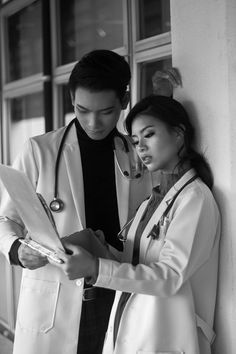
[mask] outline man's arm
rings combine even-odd
[[[39,268],[47,263],[47,258],[41,255],[37,252],[24,245],[19,242],[19,238],[25,238],[27,233],[27,232],[15,208],[14,204],[8,194],[4,189],[3,185],[1,185],[1,196],[0,215],[0,250],[5,256],[9,263],[13,265],[19,265],[31,269]],[[21,170],[26,173],[32,182],[37,180],[37,176],[38,170],[34,158],[30,141],[28,141],[24,146],[22,153],[17,158],[14,163],[14,168]]]

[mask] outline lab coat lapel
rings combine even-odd
[[[85,228],[86,226],[85,216],[84,197],[84,191],[83,174],[82,170],[80,149],[78,143],[76,130],[74,126],[73,126],[68,134],[68,136],[64,147],[63,154],[65,161],[69,181],[75,205],[76,210],[79,220],[81,228]]]
[[[160,220],[163,214],[171,201],[180,188],[195,175],[195,173],[194,169],[191,169],[185,173],[180,179],[168,192],[156,210],[153,214],[146,226],[143,232],[143,237],[141,238],[140,249],[140,259],[145,259],[146,252],[149,244],[151,241],[151,237],[148,237],[152,229],[154,224],[157,224]]]

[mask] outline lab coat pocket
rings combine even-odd
[[[162,248],[164,245],[166,236],[170,222],[170,221],[167,217],[163,220],[160,220],[159,224],[153,226],[153,227],[148,235],[149,239],[150,237],[150,242],[147,249],[145,257],[145,261],[148,265],[151,262],[157,262],[159,259],[160,252]],[[156,228],[158,231],[156,234],[156,236],[154,232]]]
[[[18,307],[18,323],[22,330],[27,331],[39,333],[45,333],[53,328],[59,291],[60,284],[59,282],[42,280],[32,278],[24,277],[22,281],[21,290],[21,294]]]

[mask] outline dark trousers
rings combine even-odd
[[[111,309],[114,299],[115,291],[107,289],[103,289],[99,288],[99,297],[92,300],[87,301],[83,301],[82,306],[80,325],[78,346],[77,350],[77,354],[102,354],[103,345],[108,324]]]

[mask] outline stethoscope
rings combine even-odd
[[[54,212],[61,212],[64,208],[64,202],[58,196],[58,174],[60,161],[65,140],[72,126],[75,125],[76,127],[80,126],[77,118],[73,118],[67,126],[61,140],[59,147],[55,165],[55,174],[54,191],[54,195],[53,199],[50,203],[49,206],[51,211]],[[142,176],[144,169],[144,167],[138,159],[135,164],[136,165],[131,168],[130,167],[130,172],[127,171],[122,169],[117,157],[116,150],[114,144],[115,158],[116,162],[120,172],[126,179],[131,180],[140,178]],[[116,136],[117,136],[122,140],[124,147],[126,153],[130,152],[129,151],[128,143],[127,142],[123,135],[117,131]]]
[[[180,193],[186,186],[194,181],[199,176],[195,175],[186,182],[177,192],[174,196],[170,203],[168,205],[157,224],[155,224],[147,236],[147,238],[151,237],[154,240],[159,240],[160,238],[160,234],[161,226],[163,226],[164,225],[170,211],[176,199]],[[125,235],[123,235],[123,231],[127,229],[131,224],[134,220],[135,216],[127,222],[122,228],[117,235],[118,239],[124,243],[127,241],[127,236],[128,232],[127,231]]]

